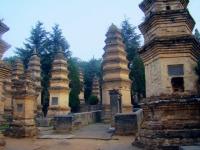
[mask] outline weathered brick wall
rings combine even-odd
[[[160,100],[146,104],[141,104],[144,111],[144,120],[141,127],[138,140],[141,145],[142,142],[142,145],[149,149],[155,149],[159,147],[161,148],[168,147],[177,147],[181,145],[192,145],[200,142],[200,98],[191,98],[189,99],[176,99],[164,100]]]

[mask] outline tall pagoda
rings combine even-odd
[[[3,62],[2,59],[3,54],[9,49],[10,45],[5,42],[2,38],[3,34],[7,32],[9,29],[10,28],[6,25],[0,20],[0,124],[1,126],[4,121],[3,117],[4,118],[6,114],[5,113],[5,112],[10,114],[12,110],[11,103],[12,99],[11,90],[11,83],[10,85],[11,80],[10,78],[11,72],[10,67]],[[0,147],[5,145],[5,142],[3,138],[0,133]],[[9,83],[5,85],[5,83]]]
[[[144,37],[144,46],[140,49],[140,54],[143,60],[145,66],[146,82],[146,95],[147,97],[141,105],[144,111],[144,120],[140,132],[138,140],[140,144],[142,144],[148,149],[176,148],[180,145],[191,145],[199,142],[200,136],[200,102],[197,97],[197,76],[194,69],[200,56],[200,45],[192,34],[195,23],[187,8],[189,0],[144,0],[139,6],[145,14],[145,20],[139,27]]]
[[[35,48],[33,52],[33,53],[29,61],[28,65],[28,69],[31,74],[32,79],[34,80],[37,87],[37,91],[39,96],[37,98],[37,102],[35,103],[36,107],[35,109],[37,109],[34,111],[37,111],[37,114],[40,115],[42,114],[42,109],[41,94],[41,69],[40,58],[37,54],[37,52]]]
[[[24,74],[23,74],[18,77],[20,78],[14,79],[12,81],[12,85],[13,105],[13,119],[9,126],[9,128],[5,130],[5,135],[18,138],[23,137],[33,137],[37,135],[37,130],[35,120],[35,102],[38,96],[38,93],[36,92],[37,86],[31,76],[31,74],[28,69]]]
[[[80,68],[79,73],[79,78],[81,87],[80,91],[79,98],[81,104],[85,104],[84,93],[84,78],[82,70]]]
[[[179,94],[186,95],[196,94],[197,92],[196,84],[197,78],[194,69],[196,65],[196,62],[200,54],[199,48],[199,44],[192,35],[195,23],[187,8],[189,0],[172,0],[168,1],[164,0],[145,0],[139,5],[145,14],[145,20],[139,27],[141,31],[144,36],[145,43],[140,52],[140,53],[145,65],[146,85],[146,92],[147,97],[153,97],[163,95]]]
[[[68,72],[67,61],[61,48],[60,48],[55,56],[52,66],[51,75],[50,86],[49,90],[50,96],[50,100],[48,112],[48,116],[52,116],[66,114],[69,112],[70,112],[69,103],[69,91],[70,93],[69,85]]]
[[[103,71],[102,95],[102,102],[105,114],[109,114],[110,111],[111,101],[109,92],[113,90],[117,90],[121,93],[122,97],[121,101],[122,101],[121,105],[122,109],[123,112],[130,111],[132,107],[131,100],[131,91],[130,93],[131,87],[131,82],[129,78],[128,60],[126,59],[127,53],[126,55],[125,47],[123,43],[121,32],[113,23],[109,28],[108,33],[107,31],[106,37],[107,37],[105,41],[106,45],[104,48],[105,52],[104,52],[102,65]]]
[[[19,78],[23,73],[24,75],[24,67],[22,61],[20,59],[16,59],[12,67],[12,80],[15,79],[19,79]]]

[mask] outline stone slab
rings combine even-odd
[[[182,146],[181,145],[180,150],[200,150],[200,146]]]
[[[100,123],[96,124],[92,124],[84,127],[78,130],[74,131],[71,133],[70,134],[66,132],[59,133],[55,132],[52,128],[40,128],[40,132],[37,138],[40,139],[87,139],[104,140],[113,140],[112,135],[113,135],[109,130],[110,125],[108,124],[103,124]]]
[[[136,111],[131,113],[123,113],[115,115],[115,130],[116,128],[115,133],[117,135],[136,135],[138,132],[143,119],[143,111],[140,109]]]
[[[109,128],[110,126],[109,124],[105,124],[100,123],[96,124],[92,124],[84,127],[78,130],[73,132],[72,134],[75,135],[75,138],[82,139],[95,139],[108,140],[112,139],[112,133],[109,132]]]

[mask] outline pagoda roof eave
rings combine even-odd
[[[0,33],[4,33],[8,31],[9,29],[9,27],[1,21],[0,22]]]
[[[148,10],[152,5],[153,3],[159,1],[157,0],[144,0],[139,4],[139,8],[144,12]],[[185,9],[186,7],[187,9],[188,3],[189,5],[189,0],[179,0]],[[167,0],[170,1],[174,1],[172,0]]]

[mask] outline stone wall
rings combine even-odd
[[[73,130],[78,129],[81,127],[88,125],[92,123],[96,123],[101,122],[101,115],[102,111],[90,111],[92,112],[87,112],[74,114],[59,116],[55,116],[54,119],[54,130],[57,132],[69,132]]]
[[[200,98],[176,99],[175,98],[168,100],[159,100],[155,102],[152,102],[141,104],[144,112],[144,120],[140,130],[139,137],[136,141],[136,144],[140,144],[148,149],[152,149],[153,150],[158,148],[163,149],[161,148],[174,147],[178,147],[181,145],[194,145],[200,142]]]
[[[139,109],[134,112],[130,113],[126,113],[118,114],[115,116],[115,134],[120,135],[137,135],[138,132],[140,128],[143,118],[143,110],[141,109]]]

